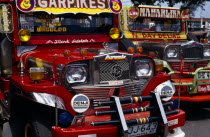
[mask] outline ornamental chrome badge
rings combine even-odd
[[[74,96],[71,101],[71,105],[74,111],[78,113],[83,113],[84,112],[89,108],[90,104],[89,98],[85,95],[83,94],[78,94]]]

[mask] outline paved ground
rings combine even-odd
[[[193,109],[191,110],[187,110],[186,113],[186,123],[184,127],[182,127],[182,130],[186,133],[186,137],[210,137],[210,104],[205,106],[206,107],[201,108],[202,105],[195,105],[194,107],[194,104],[188,104],[189,106],[187,107],[193,107]]]

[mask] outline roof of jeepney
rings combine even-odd
[[[167,7],[161,6],[147,5],[140,5],[137,7],[143,7],[147,8],[145,7],[150,8],[159,8],[172,9],[179,9],[181,8],[173,7]]]

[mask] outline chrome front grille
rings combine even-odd
[[[94,89],[89,88],[87,89],[77,89],[74,91],[78,94],[83,94],[87,96],[88,96],[89,99],[106,99],[110,97],[111,93],[113,90],[109,88],[92,88]]]
[[[99,70],[100,76],[99,80],[100,82],[107,81],[112,81],[128,79],[130,78],[129,71],[129,62],[127,61],[113,61],[115,62],[111,61],[112,62],[108,61],[110,62],[100,62],[99,65]]]
[[[130,96],[134,96],[138,95],[139,96],[141,95],[144,88],[147,84],[149,81],[149,79],[142,79],[139,81],[126,83],[123,85],[116,86],[112,88],[94,87],[90,87],[76,88],[73,90],[78,94],[83,94],[87,96],[88,96],[89,99],[95,99],[100,100],[107,99],[114,95],[116,95],[120,97]]]
[[[145,84],[146,86],[149,80],[147,79],[141,79],[140,81],[136,82],[134,82],[127,84],[124,85],[124,89],[122,93],[122,96],[131,96],[131,95],[133,96],[138,95],[138,96],[142,94],[143,88],[144,90]]]
[[[208,63],[208,61],[201,61],[199,62],[184,62],[183,71],[186,72],[191,72],[196,70],[197,68],[202,67],[206,67]],[[180,62],[171,62],[169,63],[171,67],[173,70],[174,71],[180,71]]]
[[[201,48],[195,47],[191,48],[187,48],[183,50],[183,54],[184,58],[202,58],[202,52]]]

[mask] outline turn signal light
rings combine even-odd
[[[137,53],[143,53],[143,47],[138,47],[137,49]]]
[[[112,39],[116,39],[120,37],[120,32],[118,28],[111,28],[109,32],[109,34]]]
[[[42,80],[44,77],[44,67],[31,67],[29,70],[30,78],[31,80],[36,81]]]
[[[87,50],[85,49],[81,49],[80,53],[82,57],[88,56],[87,55]]]
[[[31,32],[29,30],[25,29],[21,29],[18,33],[19,39],[23,42],[28,42],[30,40],[31,36]]]
[[[64,54],[64,57],[69,58],[71,55],[71,51],[69,50],[65,50],[63,54]]]
[[[161,60],[155,60],[156,71],[160,72],[163,71],[163,61]]]
[[[135,51],[135,49],[131,47],[128,48],[128,53],[133,54]]]

